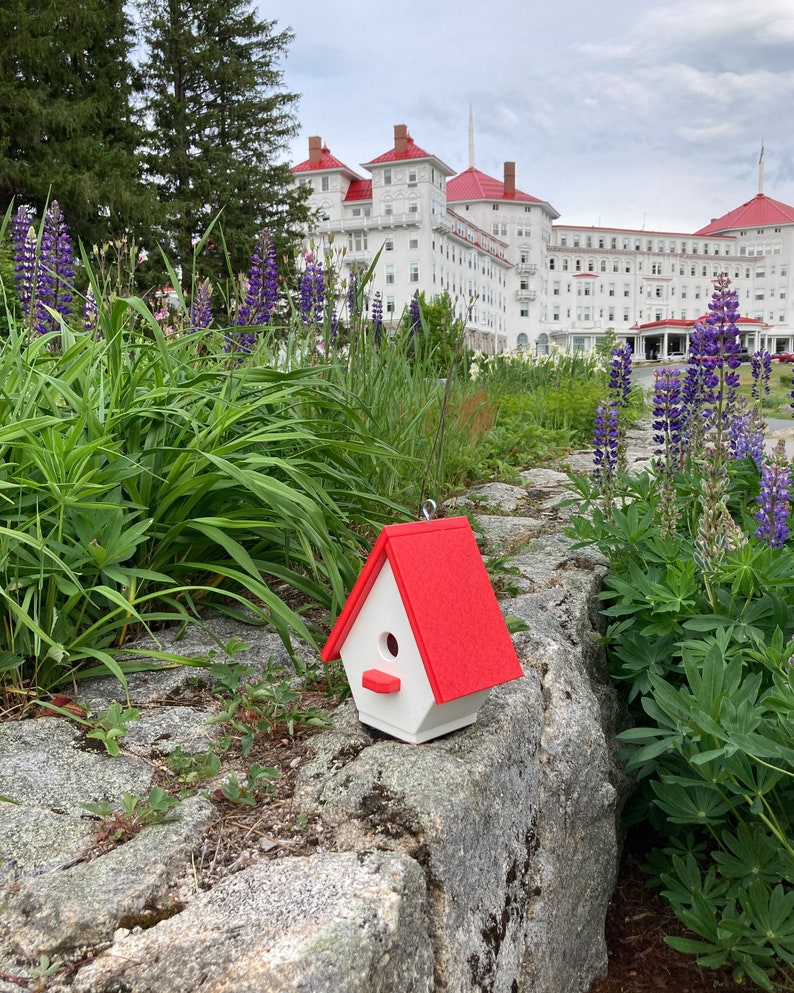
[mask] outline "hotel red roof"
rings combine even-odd
[[[794,208],[760,193],[750,200],[719,218],[713,220],[706,226],[695,232],[696,235],[711,235],[739,229],[781,225],[794,223]]]
[[[327,145],[322,145],[320,161],[314,162],[308,159],[292,167],[292,172],[303,172],[342,169],[354,176],[355,174],[344,163],[332,155]]]
[[[418,159],[435,157],[417,145],[409,134],[406,134],[406,147],[404,152],[398,152],[393,148],[369,162],[364,164],[365,167],[371,165],[394,161],[400,161],[408,159]]]
[[[436,703],[444,703],[522,676],[522,670],[470,525],[466,517],[451,518],[384,526],[320,654],[325,662],[339,657],[340,651],[383,565],[389,560]]]
[[[506,194],[503,182],[488,176],[473,166],[447,181],[446,189],[448,202],[475,200],[514,200],[538,203],[545,202],[518,190],[512,195]]]
[[[350,184],[344,198],[344,202],[372,200],[372,180],[356,179],[350,182]]]
[[[705,314],[693,320],[667,319],[640,324],[636,326],[638,330],[642,330],[665,327],[687,329],[692,329],[695,323],[704,322],[709,315]],[[735,323],[742,326],[766,326],[763,321],[753,318],[743,317],[739,317]]]

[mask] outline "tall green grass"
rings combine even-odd
[[[62,325],[59,335],[30,339],[13,324],[0,349],[0,676],[6,682],[52,688],[79,674],[107,670],[122,674],[131,634],[196,618],[207,604],[231,611],[251,610],[274,625],[287,642],[291,633],[312,637],[303,617],[287,603],[296,593],[333,611],[342,601],[357,571],[358,557],[369,534],[382,520],[405,511],[379,494],[361,464],[394,460],[396,454],[370,433],[357,399],[316,368],[274,370],[255,355],[245,362],[224,353],[220,334],[166,338],[142,301],[135,299],[117,300],[101,313],[101,338],[77,334]]]

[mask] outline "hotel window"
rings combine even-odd
[[[623,321],[628,323],[629,319],[629,310],[628,308],[624,308],[623,313]]]
[[[615,273],[619,272],[620,269],[619,262],[616,258],[612,263],[612,272]]]
[[[615,295],[615,285],[614,283],[610,283],[608,289],[608,295],[612,297],[616,296]]]
[[[623,294],[625,298],[630,296],[630,284],[626,283],[624,285],[624,290]]]
[[[612,249],[616,249],[617,247],[617,238],[615,237],[611,237],[610,240],[610,248]]]
[[[394,313],[395,309],[395,296],[386,296],[386,313]]]
[[[385,268],[385,280],[386,284],[394,284],[395,280],[395,269],[394,265],[387,265]]]
[[[409,202],[408,208],[408,212],[413,214],[414,213],[418,213],[418,202],[415,198]]]
[[[414,249],[418,248],[418,232],[411,232],[409,236],[409,249]]]
[[[554,271],[556,268],[556,262],[555,258],[550,258],[549,261],[549,270]]]
[[[330,188],[330,180],[328,176],[322,176],[321,179],[321,192],[328,192]]]
[[[553,295],[560,295],[560,282],[556,280],[553,284]]]
[[[409,267],[409,281],[413,283],[419,283],[419,263],[411,263]]]
[[[417,174],[416,170],[409,170],[408,175],[408,181],[407,183],[408,187],[416,187],[417,183]]]
[[[560,320],[560,306],[554,306],[552,313],[552,318],[555,322]]]
[[[624,270],[627,273],[631,273],[631,262],[627,260],[625,263]]]
[[[566,257],[562,261],[562,270],[564,271],[568,271],[569,269],[569,261]]]
[[[349,233],[349,238],[348,249],[352,252],[361,252],[367,250],[367,231],[358,231]]]
[[[391,168],[384,169],[384,185],[392,185],[392,172]]]
[[[580,237],[578,234],[574,234],[572,239],[572,243],[573,247],[579,247],[580,241]]]
[[[662,298],[662,287],[660,286],[656,286],[656,298]]]
[[[600,271],[603,273],[607,272],[607,265],[606,260],[602,259],[600,263]]]

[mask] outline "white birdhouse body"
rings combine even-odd
[[[340,650],[341,656],[361,722],[411,743],[421,743],[474,722],[480,707],[489,693],[488,689],[441,704],[436,702],[390,563],[385,561]],[[380,678],[364,678],[371,670],[392,677],[399,684]]]
[[[362,722],[409,742],[421,743],[472,723],[493,686],[517,678],[523,674],[468,520],[462,517],[384,527],[320,655],[326,661],[341,657]]]

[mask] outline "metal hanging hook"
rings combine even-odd
[[[437,505],[435,501],[429,498],[422,504],[421,513],[425,520],[429,522],[436,515]]]

